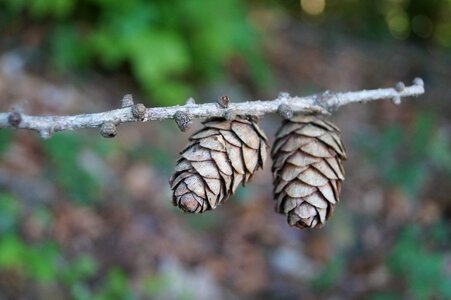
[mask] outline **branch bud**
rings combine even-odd
[[[146,109],[145,105],[141,103],[136,103],[138,104],[133,105],[132,109],[132,113],[134,117],[141,121],[144,119],[146,111]]]
[[[106,122],[102,124],[100,131],[101,135],[106,138],[111,138],[115,137],[117,133],[117,129],[116,125],[112,122]]]
[[[286,92],[280,92],[278,95],[278,99],[285,98],[289,98],[290,96],[290,94]]]
[[[396,96],[391,99],[392,103],[396,105],[400,105],[401,103],[401,98],[400,96]]]
[[[174,118],[176,123],[181,131],[184,132],[191,126],[192,121],[188,114],[182,111],[178,111],[174,114]]]
[[[22,117],[20,113],[16,110],[12,110],[8,116],[8,123],[12,126],[17,128],[20,124],[22,121]]]
[[[45,140],[50,139],[52,134],[50,133],[53,131],[46,129],[44,130],[40,130],[39,133],[40,137]]]
[[[423,79],[422,79],[418,77],[417,77],[413,80],[413,84],[416,85],[420,86],[424,86],[424,82]]]
[[[220,97],[219,98],[217,102],[220,107],[224,108],[228,108],[229,104],[230,104],[230,100],[228,96],[225,95]]]
[[[400,82],[396,83],[395,87],[394,87],[397,92],[401,92],[404,91],[405,87],[405,84],[403,82]]]
[[[191,105],[195,105],[196,103],[194,98],[193,97],[189,97],[186,101],[186,105],[190,106]]]
[[[286,104],[280,104],[277,110],[278,113],[283,119],[288,120],[292,118],[293,116],[293,112],[290,106]]]
[[[121,103],[121,107],[123,108],[132,106],[134,103],[132,94],[125,94],[123,98]]]

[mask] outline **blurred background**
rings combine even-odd
[[[171,205],[171,193],[167,182],[178,155],[199,122],[187,133],[180,133],[173,121],[121,125],[116,139],[102,139],[96,129],[57,134],[45,142],[32,132],[0,130],[0,299],[379,299],[451,299],[451,87],[451,1],[392,0],[348,1],[320,0],[179,0],[175,1],[153,0],[0,0],[0,112],[14,107],[27,114],[71,114],[118,109],[122,95],[129,93],[148,106],[180,105],[190,96],[200,103],[213,101],[226,94],[234,101],[274,99],[281,90],[297,96],[326,91],[345,91],[393,86],[397,81],[409,82],[418,75],[424,79],[427,94],[395,106],[389,101],[344,106],[330,118],[341,128],[348,153],[347,176],[339,205],[326,228],[306,232],[288,227],[284,217],[274,213],[269,165],[222,207],[202,215],[187,215]],[[269,115],[261,122],[271,141],[281,119]]]

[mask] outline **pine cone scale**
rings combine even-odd
[[[231,146],[227,148],[227,153],[233,168],[238,174],[244,174],[244,164],[242,159],[241,148],[235,146]]]
[[[221,172],[222,173],[229,176],[233,174],[232,166],[229,162],[226,153],[220,152],[211,152],[211,156],[214,161]]]

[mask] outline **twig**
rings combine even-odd
[[[178,106],[146,108],[141,104],[134,104],[130,95],[126,95],[122,101],[122,108],[98,113],[74,115],[70,116],[32,116],[13,111],[6,113],[0,113],[0,128],[8,128],[25,129],[37,131],[44,138],[48,138],[54,132],[93,127],[98,127],[112,129],[121,123],[130,122],[143,122],[175,118],[177,120],[182,115],[187,121],[198,118],[222,117],[229,118],[236,115],[260,116],[270,113],[278,113],[285,117],[297,112],[311,112],[327,114],[346,104],[357,102],[365,102],[384,99],[391,99],[393,103],[399,104],[402,97],[417,96],[424,94],[424,84],[420,78],[416,78],[411,86],[405,86],[401,83],[396,84],[394,88],[389,88],[340,93],[325,92],[320,94],[303,97],[293,97],[286,93],[281,93],[277,99],[266,101],[255,101],[225,104],[224,97],[220,98],[219,103],[196,104],[191,97],[184,106]],[[102,136],[111,137],[115,136],[115,129],[113,134],[102,131]]]

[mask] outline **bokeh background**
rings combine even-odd
[[[424,78],[427,94],[395,106],[389,101],[343,107],[331,118],[342,130],[349,158],[345,165],[347,175],[341,200],[332,219],[324,229],[304,232],[288,227],[283,216],[274,214],[269,165],[222,207],[202,215],[186,215],[173,206],[167,179],[190,133],[180,133],[173,121],[121,125],[116,139],[102,139],[96,129],[57,134],[45,142],[32,132],[0,130],[0,299],[332,299],[451,299],[451,5],[451,1],[397,0],[342,1],[326,0],[174,0],[0,0],[0,111],[8,111],[13,107],[27,114],[70,114],[102,111],[119,107],[122,96],[128,92],[148,106],[180,105],[190,96],[199,103],[212,101],[225,94],[233,101],[274,98],[282,91],[295,95],[306,95],[326,90],[345,91],[392,86],[398,81],[409,83],[416,75]],[[261,123],[271,140],[281,120],[276,116],[266,116]]]

